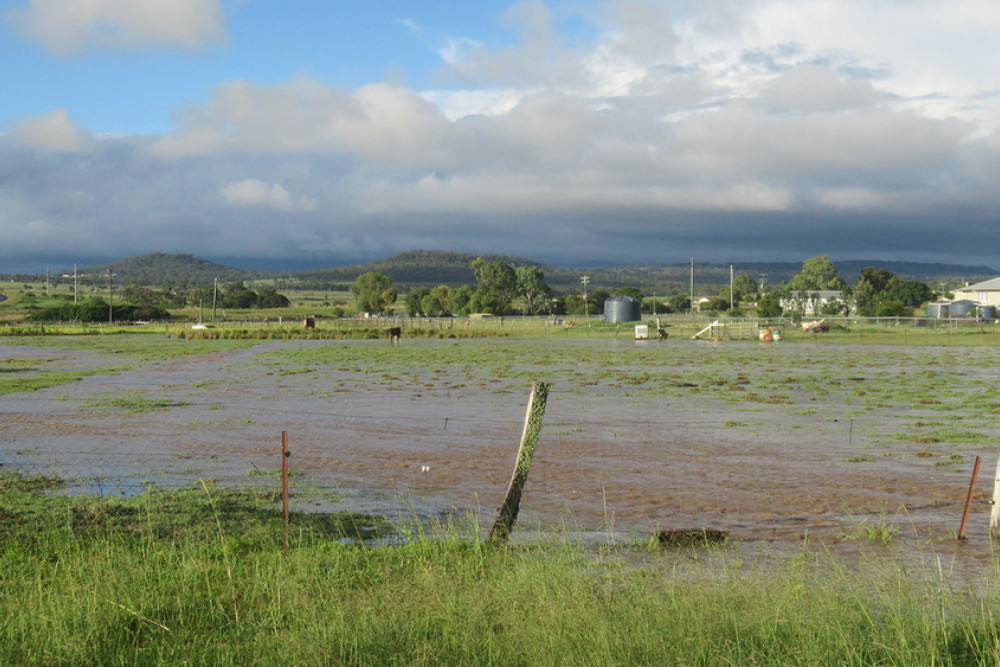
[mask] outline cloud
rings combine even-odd
[[[68,112],[64,109],[57,109],[45,115],[24,120],[15,125],[12,132],[13,137],[27,145],[48,151],[84,154],[93,153],[97,148],[97,142],[89,131],[75,124],[69,119]]]
[[[178,251],[225,248],[230,257],[303,258],[322,264],[422,247],[513,252],[552,261],[678,261],[694,255],[721,260],[848,254],[864,258],[890,253],[943,261],[961,257],[990,262],[998,242],[1000,140],[995,131],[999,96],[994,82],[962,52],[954,62],[928,63],[924,46],[945,60],[943,43],[982,45],[997,12],[974,0],[943,17],[943,2],[733,0],[662,2],[610,0],[600,24],[586,39],[571,40],[554,11],[537,2],[516,5],[508,16],[511,40],[498,46],[459,36],[431,90],[378,82],[349,89],[304,76],[277,83],[234,80],[218,84],[208,101],[176,110],[176,129],[156,136],[95,138],[61,111],[21,122],[0,143],[0,222],[9,255],[27,247],[99,252]],[[913,60],[948,76],[916,72]],[[1000,65],[992,51],[981,55],[986,66]],[[982,29],[967,7],[981,8]],[[104,229],[109,240],[96,241],[92,230]]]
[[[7,16],[21,34],[60,56],[68,56],[92,48],[130,50],[157,48],[191,50],[226,41],[225,17],[220,0],[30,0],[25,8],[10,11]]]
[[[228,184],[220,189],[219,193],[225,201],[231,204],[250,207],[262,207],[284,212],[305,211],[314,211],[317,207],[316,200],[304,195],[299,197],[297,201],[293,201],[292,197],[286,188],[279,184],[268,184],[262,181],[254,179],[247,179],[234,183]]]
[[[390,84],[371,84],[351,92],[325,86],[307,77],[300,77],[287,83],[275,85],[260,85],[244,81],[231,82],[218,87],[208,106],[188,108],[178,115],[181,131],[163,136],[150,150],[162,158],[228,153],[271,154],[305,153],[346,155],[391,165],[446,161],[450,151],[449,123],[441,112],[412,90]]]

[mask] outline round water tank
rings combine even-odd
[[[997,320],[997,307],[993,305],[982,305],[978,307],[978,318],[985,322],[993,322]]]
[[[976,302],[969,300],[958,300],[952,302],[949,306],[950,316],[953,318],[964,318],[969,316],[978,305]]]
[[[631,296],[617,296],[606,300],[604,306],[604,321],[610,323],[639,321],[641,318],[641,301]]]

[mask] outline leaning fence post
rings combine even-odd
[[[289,546],[289,501],[288,478],[288,462],[290,455],[288,448],[288,431],[282,431],[282,489],[283,523],[284,550],[288,552]]]
[[[546,383],[537,382],[533,383],[517,458],[503,505],[499,508],[497,517],[486,539],[488,543],[501,544],[506,542],[512,530],[517,518],[521,496],[527,480],[543,419],[550,385]]]
[[[966,500],[963,515],[958,534],[958,540],[965,540],[965,532],[970,511],[973,494],[981,463],[981,456],[976,456],[974,467]]]

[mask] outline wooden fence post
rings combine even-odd
[[[288,463],[290,455],[288,448],[288,431],[282,431],[282,489],[283,523],[284,547],[285,552],[289,550],[289,514]]]
[[[965,540],[965,532],[971,507],[972,498],[974,493],[975,485],[978,475],[981,463],[981,456],[976,456],[974,467],[966,500],[963,515],[958,534],[958,540]]]
[[[487,543],[504,544],[509,537],[517,518],[521,496],[527,480],[543,419],[550,385],[546,383],[533,383],[516,462],[503,505],[499,508],[497,517],[486,539]]]

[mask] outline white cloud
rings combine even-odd
[[[54,53],[65,56],[92,48],[105,48],[130,50],[161,47],[188,50],[223,42],[226,37],[225,17],[220,0],[29,0],[27,7],[9,12],[8,16],[21,33]]]
[[[314,198],[303,195],[294,201],[288,190],[280,184],[269,184],[256,179],[246,179],[235,183],[231,183],[221,188],[218,192],[226,202],[236,205],[250,207],[261,207],[284,212],[307,211],[314,211],[319,205]]]
[[[35,221],[25,234],[59,229],[58,240],[79,238],[109,218],[119,221],[113,236],[158,243],[143,250],[192,250],[176,247],[197,234],[241,253],[291,256],[364,248],[448,247],[483,248],[484,239],[573,255],[582,236],[600,251],[626,223],[636,253],[683,238],[701,238],[707,250],[720,253],[723,240],[742,239],[738,252],[838,243],[871,249],[930,246],[928,240],[948,236],[959,253],[972,246],[985,255],[1000,242],[995,185],[1000,162],[997,85],[984,68],[1000,71],[995,49],[985,49],[987,32],[1000,27],[995,11],[973,0],[944,17],[944,2],[736,0],[618,1],[607,2],[608,23],[588,41],[571,42],[558,32],[559,21],[540,3],[519,4],[509,15],[519,39],[492,50],[482,43],[458,38],[432,91],[380,83],[345,90],[306,76],[275,84],[231,80],[216,87],[210,100],[178,110],[175,131],[153,137],[95,138],[60,111],[22,123],[0,142],[0,197],[18,202],[19,219]],[[295,214],[295,225],[275,224],[275,211]],[[944,45],[951,43],[958,56],[949,62]],[[883,233],[885,220],[894,220],[894,234]],[[949,234],[962,220],[963,236]],[[300,193],[322,193],[321,201]]]
[[[45,115],[21,121],[13,128],[12,135],[24,144],[49,151],[84,154],[91,153],[97,149],[98,143],[89,131],[76,125],[69,119],[68,112],[64,109],[57,109]]]

